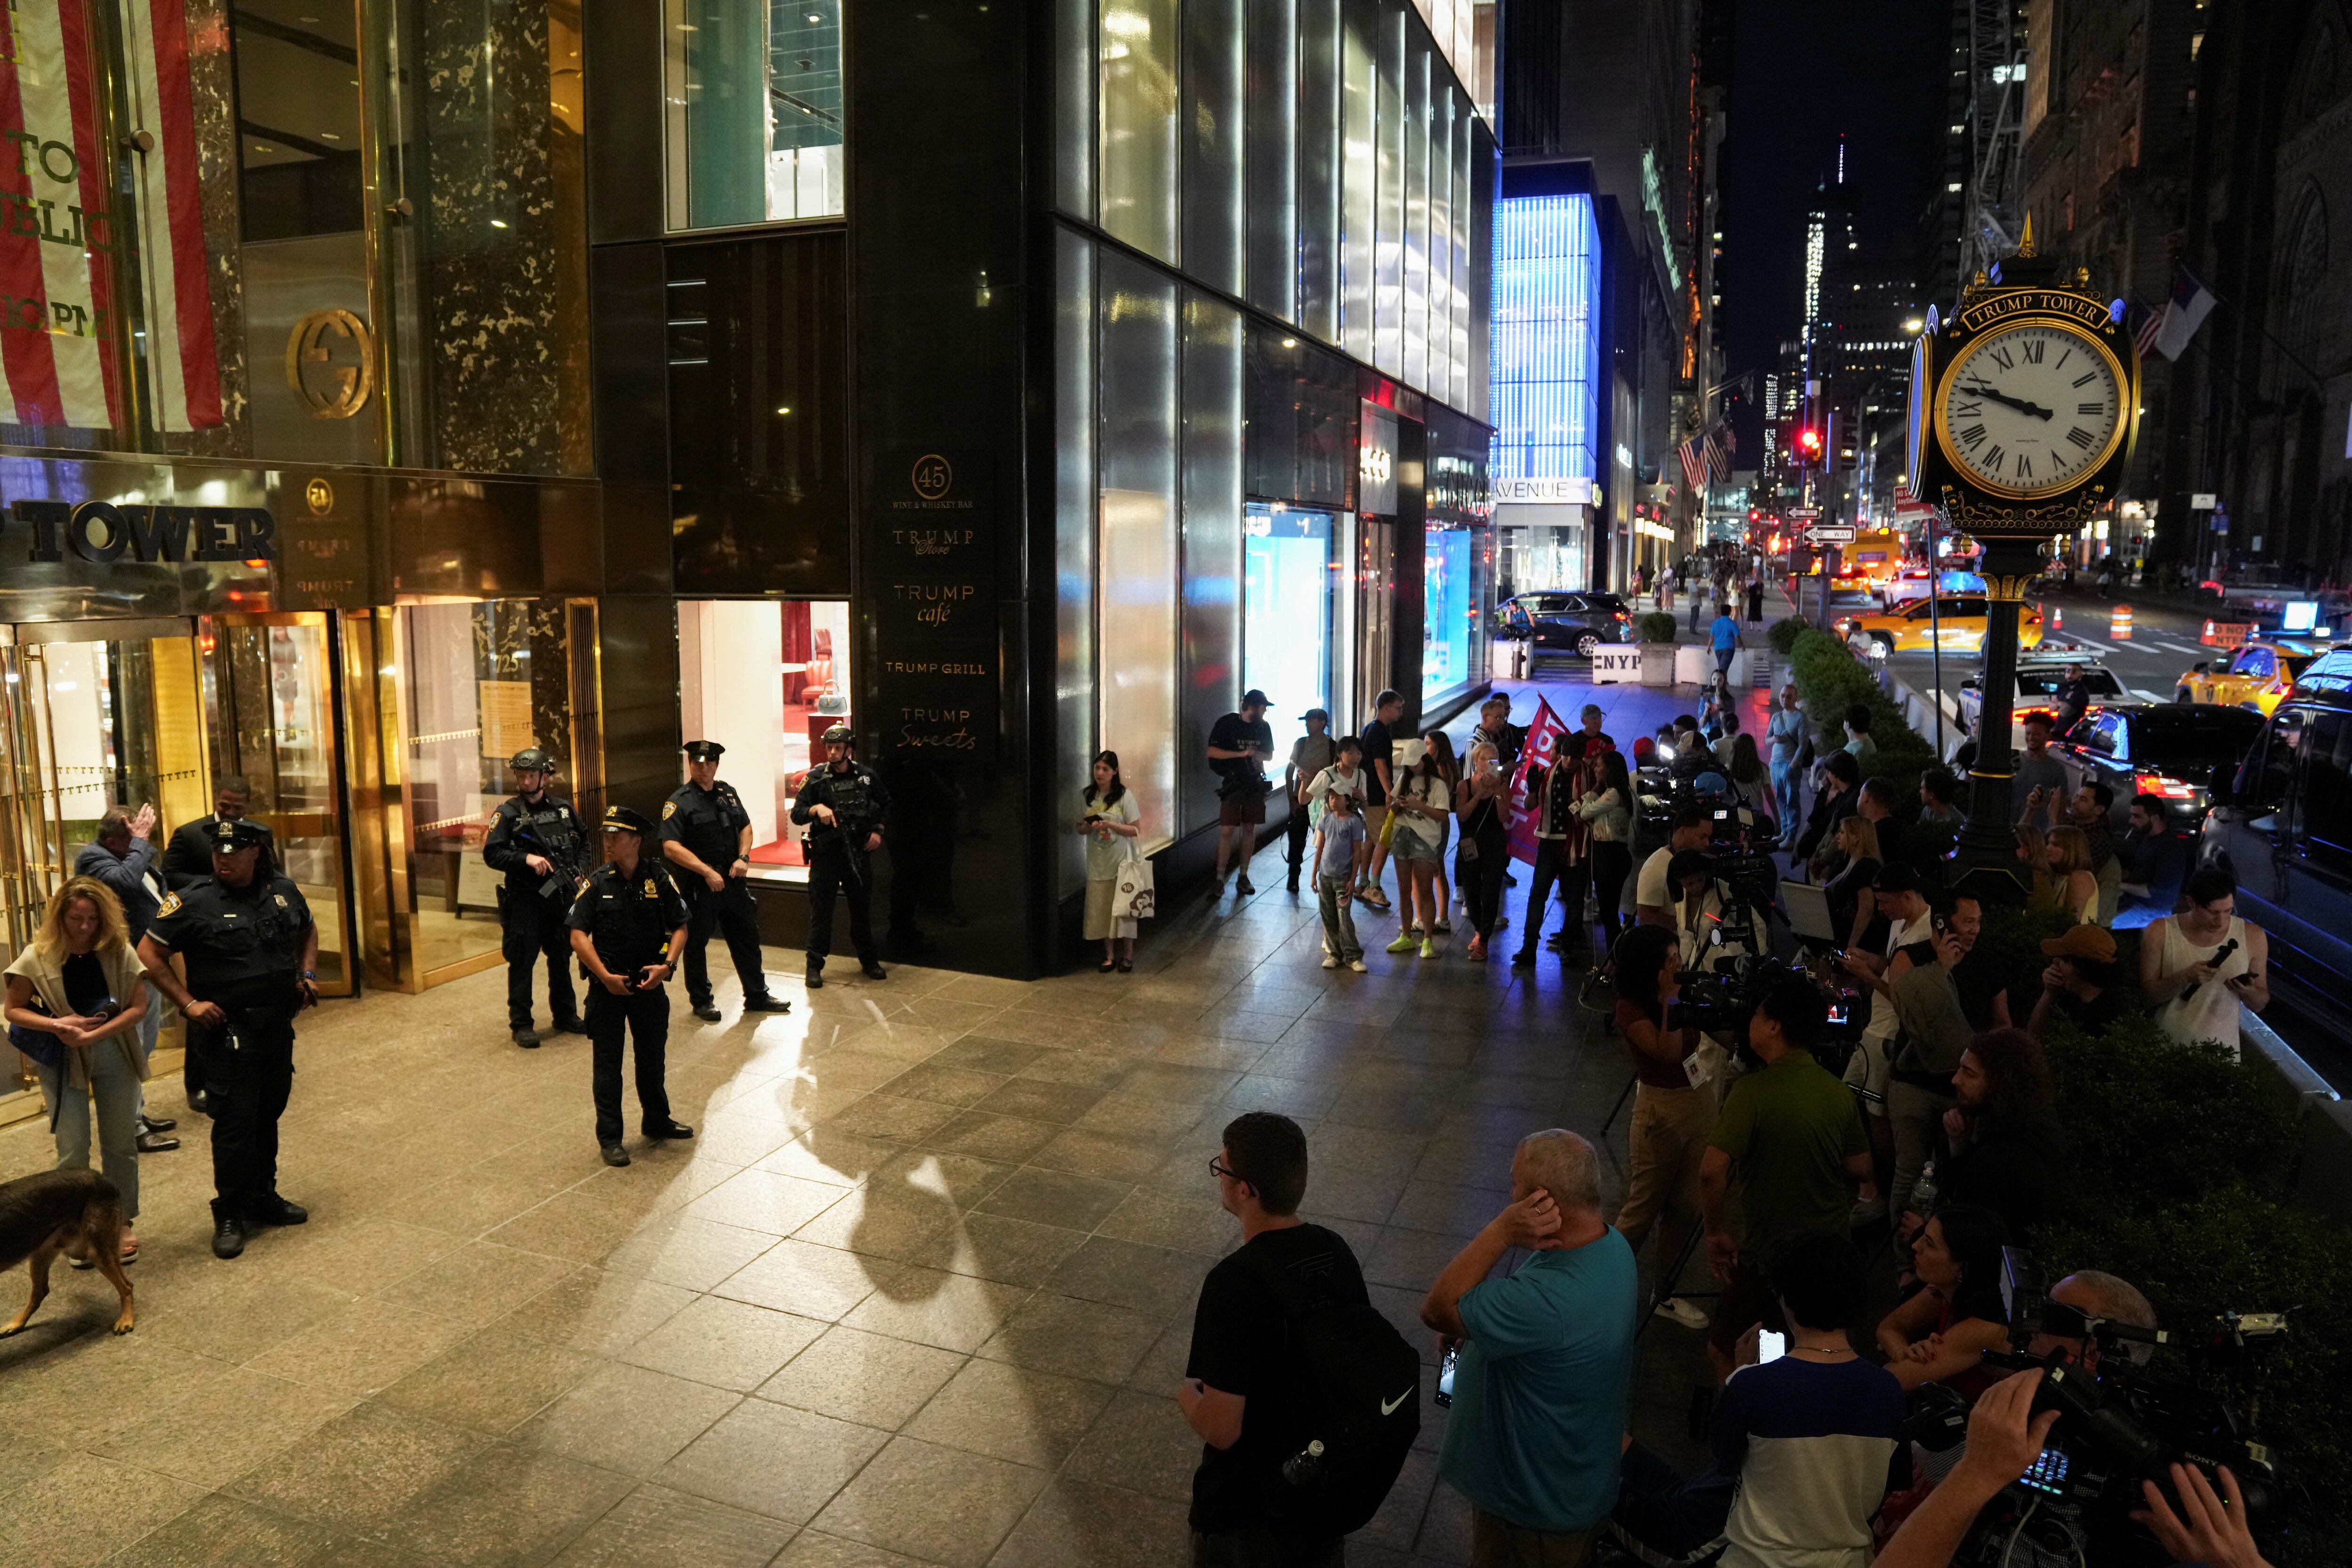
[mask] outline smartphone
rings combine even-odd
[[[1451,1406],[1458,1356],[1458,1348],[1450,1347],[1444,1351],[1441,1362],[1433,1402],[1440,1406]]]
[[[1767,1364],[1780,1358],[1786,1354],[1786,1337],[1784,1333],[1765,1330],[1759,1330],[1759,1364]]]

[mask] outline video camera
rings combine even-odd
[[[1842,1073],[1859,1040],[1858,998],[1832,975],[1768,956],[1738,956],[1715,967],[1684,971],[1677,975],[1678,998],[1667,1026],[1728,1037],[1738,1055],[1751,1070],[1761,1065],[1748,1047],[1748,1025],[1761,998],[1774,987],[1791,977],[1802,979],[1823,996],[1828,1021],[1822,1034],[1812,1049],[1814,1056],[1832,1073]]]
[[[2179,1461],[2208,1470],[2227,1465],[2239,1482],[2251,1525],[2258,1526],[2276,1498],[2277,1482],[2269,1450],[2253,1434],[2260,1353],[2288,1332],[2284,1313],[2222,1314],[2203,1342],[2104,1320],[2049,1299],[2029,1252],[2005,1247],[2000,1290],[2008,1312],[2011,1349],[1985,1354],[1987,1364],[2011,1371],[2042,1370],[2032,1409],[2061,1413],[2044,1449],[2027,1471],[1988,1505],[1954,1563],[2022,1565],[2171,1561],[2128,1513],[2146,1505],[2139,1482],[2147,1478],[2169,1490],[2168,1466]],[[2228,1396],[2181,1375],[2160,1376],[2134,1363],[2129,1345],[2185,1350],[2191,1364],[2184,1372],[2218,1367],[2231,1373]],[[2058,1348],[2034,1357],[2029,1346],[2042,1334],[2092,1342],[2100,1351],[2095,1366],[2086,1367]]]

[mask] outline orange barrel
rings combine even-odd
[[[2113,641],[2129,641],[2132,634],[2133,612],[2128,605],[2117,604],[2113,611],[2111,615],[2110,636]]]

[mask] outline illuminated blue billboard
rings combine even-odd
[[[1492,475],[1498,486],[1505,479],[1595,479],[1599,431],[1596,299],[1600,279],[1600,243],[1592,200],[1587,193],[1560,193],[1501,198],[1495,202],[1490,413],[1495,428]]]

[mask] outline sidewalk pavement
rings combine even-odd
[[[207,1124],[182,1112],[183,1150],[145,1159],[135,1333],[109,1337],[113,1295],[97,1274],[57,1270],[54,1293],[23,1335],[0,1343],[0,1563],[462,1564],[1099,1564],[1186,1561],[1185,1502],[1200,1448],[1174,1405],[1200,1279],[1238,1239],[1206,1166],[1231,1115],[1268,1107],[1301,1119],[1315,1165],[1305,1211],[1350,1241],[1382,1310],[1431,1357],[1416,1307],[1441,1266],[1503,1203],[1516,1139],[1552,1124],[1597,1135],[1629,1078],[1623,1053],[1550,954],[1531,972],[1505,965],[1372,954],[1370,975],[1322,971],[1313,901],[1282,893],[1276,844],[1252,898],[1181,910],[1146,929],[1138,973],[1016,982],[899,967],[880,985],[845,977],[812,996],[789,981],[794,955],[767,955],[792,1014],[745,1019],[729,981],[718,1026],[673,1009],[668,1084],[691,1143],[631,1145],[634,1166],[606,1169],[593,1137],[585,1040],[511,1048],[495,971],[424,993],[331,1003],[304,1020],[282,1151],[282,1190],[312,1211],[308,1226],[261,1233],[234,1263],[209,1257]],[[1467,1562],[1468,1507],[1435,1477],[1445,1413],[1425,1404],[1422,1444],[1381,1515],[1349,1544],[1355,1568]],[[1644,1442],[1696,1466],[1685,1413],[1706,1375],[1698,1336],[1657,1321],[1643,1335],[1633,1427]],[[1596,695],[1625,730],[1689,704],[1686,695],[1614,686]],[[39,1122],[0,1131],[0,1176],[49,1164]],[[1612,1188],[1622,1180],[1625,1127],[1600,1140]],[[1591,687],[1538,683],[1571,716]]]

